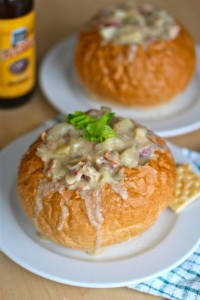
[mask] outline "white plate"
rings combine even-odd
[[[91,108],[98,108],[103,105],[107,105],[112,107],[113,111],[120,115],[134,119],[143,124],[149,127],[155,132],[163,137],[169,137],[183,134],[200,128],[200,46],[196,46],[198,59],[197,71],[193,79],[185,91],[167,104],[161,105],[154,108],[143,109],[141,108],[127,108],[98,100],[93,97],[85,91],[77,77],[74,70],[73,58],[74,48],[77,38],[76,35],[64,40],[55,46],[46,56],[41,66],[39,79],[41,87],[48,100],[60,111],[64,113],[74,112],[76,110],[85,110]]]
[[[35,230],[25,215],[20,207],[16,191],[16,182],[18,165],[22,155],[26,150],[28,146],[38,135],[45,128],[43,127],[17,140],[5,148],[0,155],[0,161],[1,165],[0,172],[0,205],[1,209],[0,224],[2,238],[0,247],[5,254],[18,264],[34,273],[46,278],[59,282],[72,285],[86,287],[104,287],[102,288],[124,286],[147,280],[168,271],[186,259],[194,250],[200,239],[200,198],[185,209],[178,215],[167,209],[150,229],[139,237],[124,243],[110,247],[100,257],[93,257],[79,251],[71,250],[42,239],[38,237]],[[189,162],[182,154],[179,148],[172,146],[173,153],[178,162]]]

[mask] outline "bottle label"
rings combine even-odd
[[[35,16],[33,10],[32,12],[22,17],[19,17],[15,19],[5,20],[0,20],[0,98],[12,98],[19,97],[29,92],[33,87],[35,83],[35,50],[34,29],[34,20]]]

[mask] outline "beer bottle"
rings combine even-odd
[[[33,91],[35,84],[35,51],[34,28],[34,5],[33,0],[0,0],[0,107],[12,107],[20,105],[28,101]]]

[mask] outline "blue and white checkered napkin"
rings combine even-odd
[[[141,283],[129,286],[129,287],[137,290],[143,292],[158,296],[164,297],[169,299],[178,300],[200,300],[200,244],[194,252],[187,260],[177,267],[169,272],[163,275],[156,278],[143,283]]]
[[[141,283],[129,286],[131,288],[139,291],[148,293],[153,295],[158,296],[164,297],[168,299],[179,300],[200,300],[200,244],[192,255],[185,261],[180,265],[174,269],[167,273],[154,279]],[[200,170],[200,154],[183,148],[183,154],[191,159],[198,169]]]

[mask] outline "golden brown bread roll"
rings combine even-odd
[[[108,117],[106,126],[104,121],[100,142],[94,135],[88,139],[87,130],[79,129],[64,122],[57,124],[47,131],[42,133],[40,137],[29,147],[20,164],[18,178],[18,190],[21,203],[26,213],[40,233],[56,243],[72,248],[92,252],[111,245],[122,242],[139,235],[150,227],[156,220],[160,214],[167,206],[173,192],[175,181],[175,168],[172,156],[164,141],[149,130],[131,120],[113,116],[106,107],[99,110],[89,110],[86,115],[94,121],[94,128],[102,126],[102,120]]]
[[[151,106],[161,104],[170,100],[185,89],[194,74],[196,62],[195,50],[194,43],[191,37],[183,26],[173,18],[170,14],[163,10],[154,8],[148,5],[143,5],[137,6],[130,2],[110,7],[100,12],[80,34],[75,49],[75,67],[78,76],[84,87],[94,95],[103,100],[109,100],[127,106]]]

